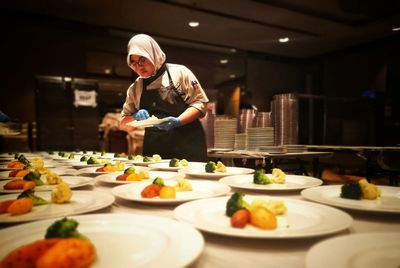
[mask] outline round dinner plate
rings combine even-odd
[[[124,173],[122,172],[115,173],[115,172],[111,174],[103,174],[96,177],[97,180],[101,182],[115,184],[124,184],[137,183],[142,181],[126,181],[116,180],[116,177]],[[155,171],[148,171],[150,178],[146,180],[141,180],[149,182],[148,181],[152,182],[155,178],[160,177],[164,179],[172,179],[179,176],[179,174],[175,172]]]
[[[306,256],[306,268],[318,268],[320,267],[329,268],[343,267],[341,268],[364,268],[387,267],[391,267],[395,268],[399,267],[400,261],[400,256],[399,252],[400,246],[400,232],[374,232],[372,233],[363,233],[346,235],[328,239],[318,243],[309,250]]]
[[[309,200],[333,206],[349,209],[364,211],[376,212],[393,213],[400,213],[400,187],[382,186],[378,186],[381,190],[381,197],[375,200],[368,200],[364,199],[360,200],[345,199],[340,197],[341,189],[341,185],[329,185],[325,186],[322,186],[306,189],[301,192],[301,195]]]
[[[165,171],[177,171],[181,169],[185,169],[199,167],[204,167],[206,163],[202,162],[188,162],[188,166],[171,167],[169,166],[169,162],[162,162],[158,163],[154,163],[147,166],[150,168],[152,168]]]
[[[81,187],[87,185],[88,185],[93,182],[93,178],[89,177],[79,176],[61,176],[64,182],[68,184],[71,189]],[[12,180],[9,180],[5,181],[0,181],[0,193],[20,193],[24,191],[22,189],[14,190],[10,190],[4,189],[4,185],[10,181]],[[43,191],[50,191],[57,187],[57,185],[43,185],[41,186],[36,186],[34,190],[36,191],[34,192]]]
[[[221,197],[191,201],[180,205],[174,210],[174,217],[180,221],[186,222],[203,231],[228,236],[252,238],[285,239],[290,238],[299,238],[312,237],[334,233],[349,228],[352,224],[353,220],[351,216],[341,210],[327,206],[310,202],[299,200],[252,195],[245,195],[245,200],[249,202],[256,199],[267,200],[278,200],[283,201],[287,208],[288,212],[284,215],[277,216],[278,226],[276,230],[263,230],[248,224],[243,228],[235,228],[230,225],[230,217],[225,215],[226,205],[229,197]]]
[[[63,204],[50,203],[46,205],[34,206],[31,212],[25,214],[12,216],[8,213],[0,214],[0,223],[5,223],[22,222],[38,220],[72,215],[85,213],[101,209],[111,205],[114,201],[115,197],[109,193],[94,191],[84,191],[80,190],[78,191],[73,191],[71,202]],[[0,202],[2,201],[16,199],[19,194],[0,195]],[[47,191],[48,192],[35,192],[36,195],[50,201],[51,199],[51,192]]]
[[[204,240],[200,232],[188,225],[163,217],[133,214],[92,214],[69,217],[79,222],[78,231],[87,236],[96,248],[97,258],[91,267],[96,268],[123,267],[186,267],[196,259],[201,253],[204,247]],[[22,245],[30,243],[40,239],[43,239],[47,229],[56,219],[52,219],[19,225],[14,227],[7,228],[0,231],[0,259],[4,258],[9,252]]]
[[[107,172],[95,171],[100,167],[98,166],[96,167],[90,167],[79,169],[77,170],[75,174],[78,175],[86,175],[97,176],[103,174],[119,174],[123,172],[124,171],[119,171]]]
[[[179,170],[179,173],[182,173],[189,177],[207,179],[219,179],[223,177],[234,175],[245,174],[249,174],[254,172],[254,169],[237,167],[226,167],[227,171],[225,172],[221,172],[209,173],[205,172],[205,165],[201,167],[190,168],[188,169],[183,169]]]
[[[192,186],[192,191],[176,192],[176,198],[170,199],[161,198],[157,197],[151,198],[143,198],[141,195],[141,191],[147,186],[152,183],[148,181],[144,181],[133,184],[117,186],[112,189],[112,193],[116,196],[123,199],[133,201],[141,202],[145,203],[166,204],[172,204],[185,202],[198,199],[214,197],[227,194],[231,191],[230,187],[224,184],[217,182],[213,181],[201,180],[189,180]],[[171,186],[176,185],[176,180],[164,180],[165,184]]]
[[[220,179],[220,182],[224,183],[230,186],[235,188],[252,190],[269,191],[279,191],[298,190],[321,185],[323,181],[319,179],[307,176],[295,175],[289,175],[287,174],[285,178],[286,182],[282,184],[274,183],[263,185],[255,184],[253,181],[253,174],[248,175],[242,175],[228,176]],[[266,174],[271,178],[272,174]]]

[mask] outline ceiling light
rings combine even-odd
[[[289,38],[287,37],[283,37],[285,38],[281,38],[280,37],[279,42],[284,43],[289,41]]]
[[[229,78],[233,78],[231,79],[236,78],[236,75],[235,74],[231,74],[230,73]]]
[[[400,31],[400,27],[395,27],[391,29],[393,30],[391,31]]]
[[[193,27],[198,27],[200,23],[197,21],[190,21],[188,24],[189,26],[195,28]]]
[[[226,64],[230,61],[227,59],[220,59],[220,63],[222,64]]]
[[[234,48],[230,48],[232,49],[230,50],[232,53],[236,53],[238,51]]]

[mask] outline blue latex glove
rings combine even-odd
[[[164,119],[167,119],[168,121],[162,123],[154,126],[155,127],[162,130],[168,131],[174,128],[181,126],[182,124],[179,118],[177,117],[168,117]]]
[[[144,109],[142,109],[138,110],[135,114],[134,112],[133,116],[135,119],[135,120],[139,121],[144,120],[149,118],[150,116],[148,111]]]

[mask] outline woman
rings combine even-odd
[[[208,101],[207,97],[193,73],[186,66],[166,63],[166,56],[157,43],[152,37],[144,34],[139,34],[132,37],[129,42],[127,60],[129,66],[139,76],[133,84],[128,88],[126,100],[123,106],[121,125],[123,129],[129,131],[131,127],[126,124],[134,120],[144,120],[153,115],[159,118],[166,118],[167,121],[154,127],[146,128],[143,147],[143,155],[150,156],[157,153],[164,158],[183,158],[193,161],[207,161],[207,151],[204,133],[199,118],[204,116],[206,109],[205,105]]]

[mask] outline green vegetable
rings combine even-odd
[[[124,174],[131,174],[135,173],[135,169],[132,165],[131,167],[126,168],[124,172]]]
[[[152,158],[148,156],[144,156],[143,161],[144,162],[152,162]]]
[[[32,199],[34,207],[35,206],[36,206],[48,204],[48,201],[40,197],[35,195],[33,190],[29,189],[30,190],[26,190],[19,195],[18,195],[17,199],[24,198],[28,198]]]
[[[132,155],[128,155],[128,160],[134,160],[134,156]]]
[[[162,187],[162,186],[166,185],[164,183],[164,180],[162,178],[158,177],[157,177],[153,180],[152,184],[154,184]]]
[[[69,159],[74,159],[75,158],[74,154],[70,154],[68,158]]]
[[[61,151],[59,153],[58,151],[58,155],[61,157],[64,157],[65,156],[65,152]]]
[[[23,180],[28,181],[33,181],[37,187],[38,186],[44,185],[44,182],[40,179],[41,175],[39,172],[35,171],[31,171],[23,177]]]
[[[50,155],[54,155],[54,152],[52,151],[48,151],[49,156]]]
[[[105,156],[106,155],[106,151],[102,151],[101,156]]]
[[[244,193],[239,192],[235,192],[230,198],[227,202],[226,207],[226,215],[230,217],[237,211],[244,208],[249,209],[250,205],[250,204],[245,201],[243,197],[244,197]]]
[[[83,155],[80,159],[80,162],[84,162],[88,161],[89,157],[87,155]]]
[[[209,161],[205,166],[205,172],[210,173],[215,173],[216,171],[216,167],[217,169],[216,163],[212,161]]]
[[[87,160],[87,164],[100,164],[100,163],[97,159],[96,157],[92,156]]]
[[[169,167],[179,167],[179,161],[180,163],[179,159],[175,158],[172,158],[169,163]]]
[[[345,183],[341,188],[341,192],[340,197],[347,199],[353,199],[360,200],[362,197],[362,191],[361,187],[359,183]]]
[[[65,217],[63,219],[55,221],[52,225],[48,227],[45,236],[46,239],[53,238],[76,238],[85,240],[89,240],[89,239],[78,231],[77,228],[79,224],[76,220],[72,219],[67,219],[69,218]]]
[[[26,166],[30,166],[30,163],[28,159],[22,154],[20,155],[19,155],[17,160],[22,163]]]
[[[272,182],[265,173],[264,169],[259,169],[257,170],[256,170],[253,176],[253,181],[255,184],[259,184],[264,185],[272,183]]]

